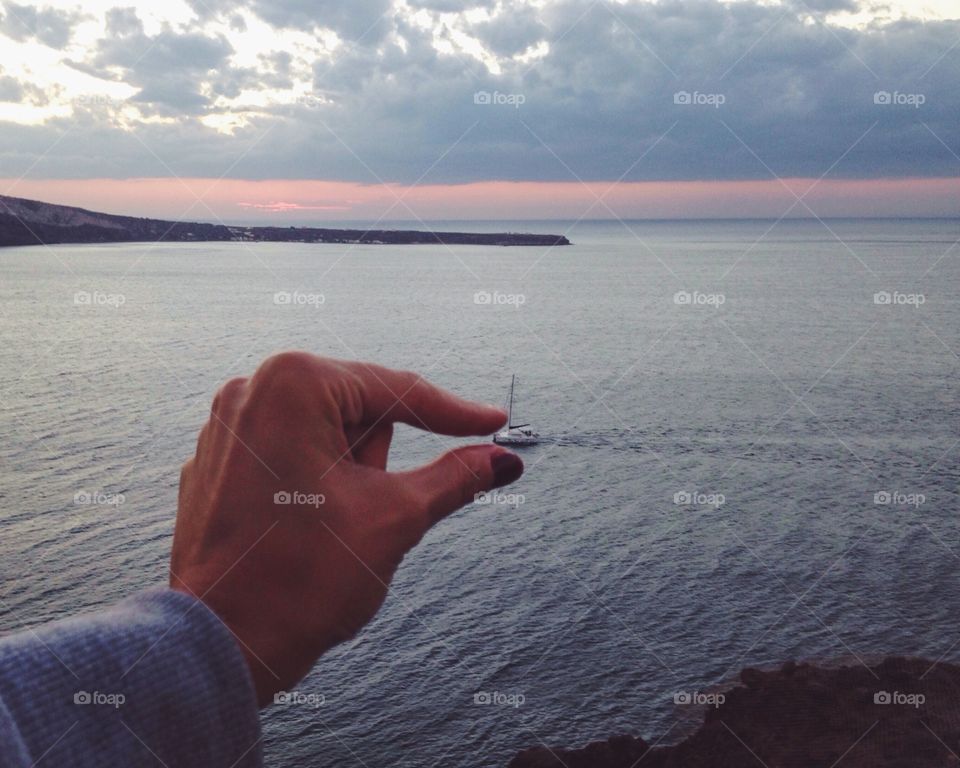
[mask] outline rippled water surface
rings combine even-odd
[[[269,766],[504,766],[517,750],[542,743],[574,745],[621,731],[671,740],[686,727],[672,695],[728,680],[739,668],[797,658],[850,658],[892,651],[960,661],[958,496],[960,331],[960,224],[954,221],[832,222],[579,224],[570,234],[574,247],[552,249],[210,244],[80,246],[0,250],[0,468],[0,630],[9,631],[107,603],[165,578],[179,473],[220,381],[251,370],[272,351],[294,347],[416,370],[468,397],[502,402],[512,371],[518,374],[518,409],[546,438],[524,453],[528,473],[513,489],[524,503],[475,505],[436,528],[401,568],[391,600],[359,639],[324,656],[301,690],[324,695],[323,706],[275,708],[264,716]],[[423,462],[455,442],[400,428],[390,462],[399,469]],[[275,292],[323,295],[313,303],[277,305]],[[482,691],[522,705],[474,703]],[[503,304],[475,304],[477,292],[498,293]],[[874,294],[887,291],[893,302],[877,305]],[[523,229],[563,230],[557,223]],[[677,291],[697,297],[677,304]]]

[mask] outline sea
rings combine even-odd
[[[327,652],[297,690],[304,695],[263,713],[267,766],[504,767],[520,749],[543,745],[573,747],[624,732],[666,745],[680,740],[697,724],[704,696],[731,684],[743,667],[772,667],[791,659],[862,665],[889,653],[960,662],[960,220],[441,222],[436,229],[565,233],[573,245],[549,248],[233,243],[119,244],[11,248],[0,251],[0,627],[5,634],[101,607],[165,580],[176,507],[179,466],[191,455],[217,386],[280,350],[293,349],[411,369],[465,397],[502,404],[516,374],[515,417],[540,431],[541,444],[522,450],[527,473],[503,494],[471,505],[436,527],[403,563],[383,610],[355,640]],[[388,468],[409,469],[465,442],[399,427]]]

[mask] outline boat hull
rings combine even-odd
[[[506,433],[496,433],[493,438],[493,442],[500,445],[513,445],[517,446],[534,445],[539,442],[539,437],[530,435],[521,435]]]

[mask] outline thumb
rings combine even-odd
[[[425,501],[431,526],[466,504],[472,502],[477,494],[512,483],[522,475],[525,466],[519,456],[498,446],[480,445],[454,449],[444,454],[431,463],[415,470],[399,473],[400,480],[412,491],[414,497]]]

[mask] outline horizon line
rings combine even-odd
[[[855,180],[802,178],[728,181],[616,182],[476,182],[463,184],[371,185],[344,182],[181,178],[69,180],[0,179],[0,194],[117,215],[168,220],[283,226],[301,222],[330,222],[553,221],[721,221],[833,219],[885,220],[908,219],[948,220],[960,218],[960,177]]]

